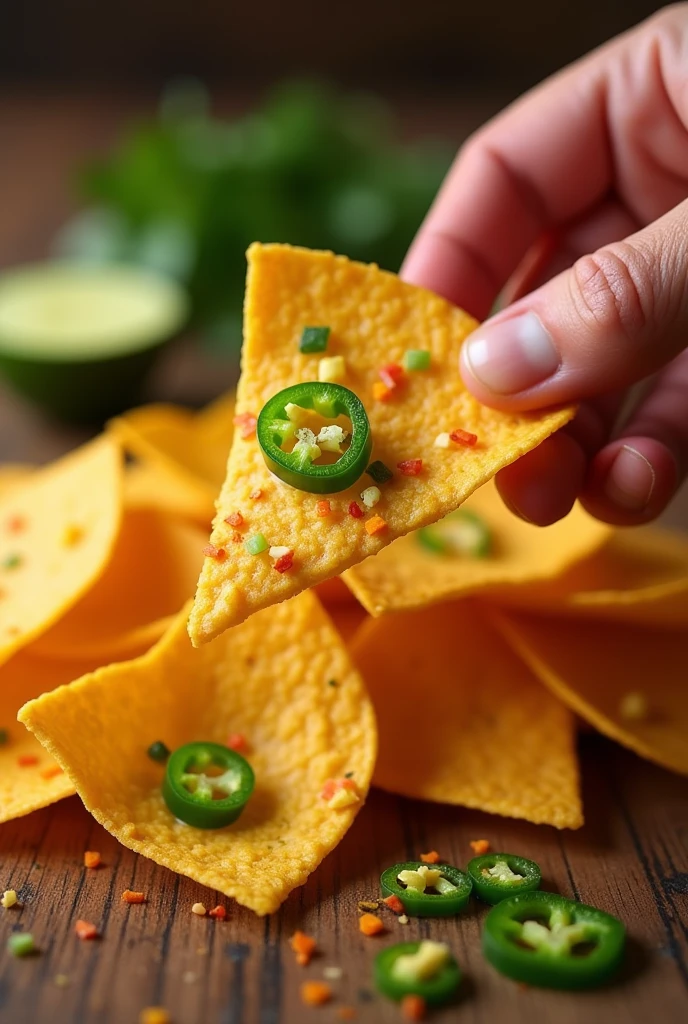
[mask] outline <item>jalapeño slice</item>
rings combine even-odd
[[[169,756],[163,786],[163,796],[169,810],[180,820],[187,824],[203,829],[220,828],[232,823],[239,817],[252,794],[254,786],[254,774],[250,765],[240,754],[220,744],[209,742],[193,742],[179,748]]]
[[[369,421],[363,404],[353,392],[340,385],[327,382],[304,382],[282,390],[268,401],[259,414],[256,431],[259,444],[268,469],[282,481],[300,490],[320,494],[340,492],[353,485],[366,470],[372,449],[372,437]],[[349,447],[338,460],[330,464],[315,465],[313,460],[321,454],[314,446],[300,440],[291,452],[284,451],[282,446],[288,438],[296,436],[294,425],[287,413],[287,405],[314,411],[324,417],[333,419],[343,414],[351,421],[352,429]]]
[[[618,919],[596,908],[572,901],[555,894],[538,891],[515,895],[502,901],[492,908],[486,919],[483,934],[483,952],[487,960],[504,975],[533,986],[574,990],[597,986],[608,980],[615,972],[622,961],[625,942],[625,927]]]
[[[472,882],[469,876],[456,868],[448,865],[429,865],[418,862],[405,862],[390,867],[382,873],[380,883],[385,896],[396,895],[403,904],[406,915],[420,917],[436,917],[453,916],[464,910],[468,903],[472,889]],[[413,876],[420,876],[425,883],[425,889],[414,887],[413,882],[418,883],[418,878]]]
[[[376,957],[374,963],[374,978],[377,989],[388,998],[399,1001],[408,995],[417,995],[423,998],[428,1005],[437,1006],[446,1003],[453,997],[461,982],[461,971],[454,957],[447,951],[444,962],[430,973],[422,970],[415,977],[398,968],[403,968],[403,958],[416,958],[422,947],[431,945],[437,947],[444,945],[439,943],[406,942],[391,946],[381,951]]]
[[[518,892],[537,890],[541,882],[541,871],[536,863],[528,859],[505,853],[491,853],[471,859],[466,869],[473,883],[474,894],[488,904],[496,904]]]
[[[492,539],[490,528],[484,520],[470,510],[460,508],[449,514],[434,525],[422,528],[415,533],[418,544],[429,552],[440,555],[451,556],[461,555],[479,559],[488,557],[491,553]]]

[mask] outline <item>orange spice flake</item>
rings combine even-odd
[[[321,518],[328,517],[331,513],[331,505],[329,500],[319,500],[316,504],[316,508],[317,516]]]
[[[303,983],[300,988],[300,994],[302,1002],[306,1005],[313,1006],[318,1006],[323,1005],[331,1001],[333,995],[331,987],[324,982],[316,981],[308,981]]]
[[[233,421],[239,432],[240,437],[245,441],[255,435],[257,422],[257,417],[251,413],[246,412],[235,416]]]
[[[221,905],[218,905],[210,910],[207,915],[218,920],[225,920],[227,917],[227,911],[225,907]]]
[[[227,516],[224,521],[229,525],[235,528],[240,528],[244,523],[244,518],[242,514],[237,511]]]
[[[231,733],[227,739],[227,746],[231,749],[238,753],[243,754],[247,753],[249,749],[249,744],[244,734],[238,733]]]
[[[148,901],[143,892],[138,892],[127,889],[122,893],[121,900],[128,904],[142,904]]]
[[[372,393],[374,400],[383,402],[387,401],[392,397],[394,393],[393,389],[388,388],[382,381],[374,381],[372,388]]]
[[[77,920],[75,927],[75,931],[78,938],[83,941],[97,938],[99,934],[95,925],[83,920]]]
[[[393,894],[383,899],[382,903],[395,913],[400,914],[404,913],[404,905],[397,895]]]
[[[383,532],[387,529],[387,523],[382,517],[375,515],[365,522],[365,528],[367,532],[370,536],[378,535],[376,534]]]
[[[375,936],[385,931],[385,927],[383,921],[376,915],[369,913],[362,915],[359,921],[359,929],[362,934],[368,936]]]
[[[425,1019],[426,1013],[426,1002],[421,996],[410,994],[402,998],[401,1007],[402,1016],[407,1020],[414,1021],[421,1021]]]
[[[101,865],[101,854],[97,851],[84,851],[84,865],[86,868],[95,869]]]
[[[17,758],[17,764],[21,767],[28,767],[37,765],[39,762],[39,756],[29,754],[25,754],[21,755]]]
[[[478,436],[476,434],[460,429],[456,429],[450,432],[450,440],[457,444],[468,447],[474,447],[478,440]]]
[[[263,496],[263,490],[260,488],[256,488],[250,493],[249,498],[252,500],[260,500]]]
[[[19,533],[26,529],[26,519],[20,515],[13,515],[6,521],[6,528],[9,533]]]
[[[316,940],[298,929],[289,941],[292,949],[296,955],[296,961],[299,966],[306,966],[309,964],[316,949]]]
[[[485,839],[480,839],[469,842],[469,844],[476,856],[484,855],[490,851],[490,842]]]
[[[227,554],[226,549],[221,547],[215,547],[213,544],[209,544],[203,547],[203,554],[220,562],[226,558]]]
[[[441,859],[439,853],[433,850],[426,853],[420,853],[420,859],[423,863],[430,864],[435,864],[439,863]]]
[[[54,764],[46,768],[40,772],[41,777],[45,780],[50,780],[57,777],[63,773],[63,769],[58,765]]]

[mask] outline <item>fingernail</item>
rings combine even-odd
[[[474,377],[492,392],[505,395],[520,392],[544,381],[556,371],[560,364],[560,356],[549,334],[537,316],[532,311],[480,329],[467,339],[463,351],[464,359]]]
[[[626,510],[636,512],[644,510],[648,505],[654,489],[655,481],[655,473],[651,464],[639,451],[628,445],[624,445],[617,454],[608,472],[604,487],[605,495],[617,505]]]

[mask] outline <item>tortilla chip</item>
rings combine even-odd
[[[29,476],[34,472],[35,467],[29,464],[15,463],[0,464],[0,499],[20,485],[24,483]]]
[[[546,614],[603,619],[668,628],[688,628],[688,538],[678,533],[645,527],[615,531],[605,546],[590,557],[574,565],[559,578],[517,590],[499,591],[494,596],[499,603],[527,610],[539,610]]]
[[[301,884],[346,833],[362,803],[338,810],[328,808],[319,795],[325,781],[352,773],[363,800],[367,792],[377,750],[373,707],[340,639],[314,596],[307,595],[257,616],[200,651],[192,649],[186,634],[187,609],[157,646],[139,660],[106,668],[24,706],[19,716],[68,772],[86,806],[103,825],[125,845],[159,863],[226,894],[261,915],[276,910],[292,889]],[[199,830],[177,822],[164,804],[160,788],[164,769],[146,756],[151,741],[162,740],[172,749],[196,739],[226,742],[229,732],[246,736],[257,789],[238,822],[222,830]]]
[[[461,342],[477,325],[468,315],[437,296],[400,281],[395,275],[327,253],[276,245],[254,245],[249,249],[242,373],[237,395],[237,413],[257,415],[268,398],[291,384],[318,379],[318,355],[301,355],[298,343],[305,325],[328,325],[331,331],[327,355],[343,355],[347,371],[342,383],[364,400],[373,433],[373,460],[380,460],[396,472],[373,511],[387,525],[382,531],[369,536],[367,518],[353,519],[346,510],[371,481],[364,475],[353,488],[331,496],[332,515],[319,520],[315,502],[322,497],[276,483],[266,468],[256,438],[235,435],[211,540],[216,548],[226,547],[232,528],[224,522],[226,516],[240,510],[247,534],[262,533],[270,545],[287,547],[295,552],[294,569],[279,575],[267,554],[253,556],[238,544],[225,560],[206,559],[189,625],[193,644],[202,645],[257,610],[283,600],[336,574],[382,549],[395,538],[443,517],[498,471],[541,442],[570,419],[574,408],[531,414],[504,414],[482,407],[464,387],[457,369]],[[422,347],[431,351],[432,364],[428,371],[410,373],[389,401],[374,400],[372,392],[382,366],[403,361],[405,351]],[[453,450],[434,447],[435,437],[456,427],[478,435],[475,447],[450,446]],[[395,468],[400,461],[422,458],[423,470],[420,476],[405,476]]]
[[[192,594],[200,567],[205,536],[200,527],[153,510],[127,510],[122,522],[122,528],[109,563],[103,574],[88,593],[62,618],[35,642],[32,649],[44,656],[64,658],[83,657],[100,659],[99,665],[144,651],[160,638]]]
[[[417,534],[402,538],[376,556],[347,571],[342,578],[371,615],[375,616],[387,611],[409,609],[456,598],[506,585],[509,592],[533,581],[556,576],[600,546],[609,537],[610,528],[594,519],[577,505],[565,519],[545,529],[530,525],[511,513],[501,500],[494,483],[490,482],[472,494],[463,507],[479,516],[491,530],[492,550],[486,557],[435,554],[420,545]]]
[[[610,622],[586,622],[536,618],[522,613],[495,612],[495,621],[505,637],[543,683],[575,712],[601,732],[644,757],[674,771],[688,775],[688,689],[686,685],[686,667],[688,663],[688,634],[684,632],[646,629]],[[647,711],[636,719],[624,714],[624,705],[629,695],[638,696]]]
[[[124,477],[124,502],[127,509],[156,510],[167,515],[190,520],[204,526],[206,531],[214,513],[214,504],[209,502],[207,491],[191,486],[176,473],[172,473],[163,466],[146,460],[139,460],[129,463],[126,467]]]
[[[483,616],[478,605],[466,599],[414,612],[395,613],[368,622],[355,639],[351,651],[363,674],[378,715],[380,750],[373,783],[384,789],[405,796],[464,806],[562,828],[577,828],[583,823],[573,716],[559,700],[549,695]]]
[[[119,530],[121,511],[121,454],[119,446],[112,438],[101,437],[46,468],[35,471],[22,485],[0,499],[0,663],[47,629],[71,608],[99,577],[108,561]]]

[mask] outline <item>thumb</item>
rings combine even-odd
[[[523,410],[566,402],[618,390],[650,375],[679,354],[688,343],[688,200],[643,230],[578,260],[573,267],[487,321],[465,341],[461,356],[461,371],[467,387],[484,403],[508,410]]]

